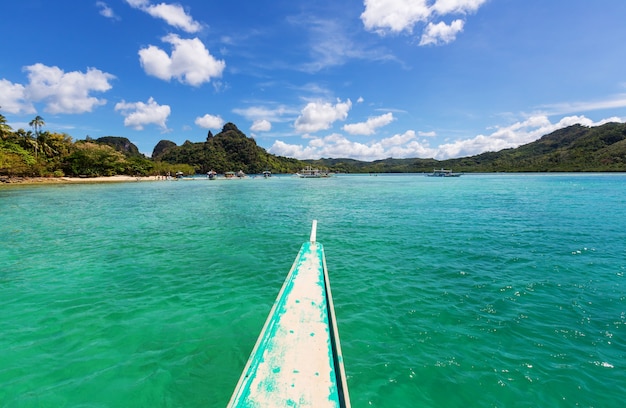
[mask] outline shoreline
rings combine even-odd
[[[58,184],[69,184],[92,183],[128,182],[151,181],[157,180],[156,176],[138,176],[116,175],[114,176],[88,177],[16,177],[6,176],[0,177],[0,186],[7,185]]]

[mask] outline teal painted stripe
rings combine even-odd
[[[341,356],[336,355],[338,341],[332,337],[337,328],[329,319],[329,298],[327,294],[327,283],[323,246],[318,243],[307,242],[303,244],[275,302],[231,399],[228,407],[295,406],[342,407],[346,406],[343,402],[348,393],[341,390],[337,383],[338,374],[336,366],[341,360]]]

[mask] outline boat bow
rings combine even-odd
[[[322,243],[316,242],[316,221],[313,222],[310,240],[303,244],[269,314],[264,326],[229,403],[228,407],[269,407],[290,406],[331,407],[350,407],[347,385],[330,287]]]

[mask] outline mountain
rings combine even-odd
[[[123,153],[127,157],[143,157],[143,154],[140,153],[136,145],[133,144],[129,139],[125,137],[109,136],[105,136],[94,140],[96,143],[108,145],[112,147],[117,151]]]
[[[124,137],[110,136],[73,142],[68,135],[45,131],[35,137],[32,132],[14,131],[5,125],[0,128],[0,175],[13,176],[47,176],[80,175],[90,176],[124,174],[139,175],[162,175],[181,171],[186,174],[203,173],[214,170],[220,173],[239,170],[253,174],[268,170],[274,173],[294,173],[308,165],[336,172],[353,173],[400,173],[431,172],[435,168],[447,168],[460,172],[626,172],[626,123],[609,123],[595,127],[575,125],[552,132],[531,143],[514,148],[466,157],[440,161],[431,158],[387,159],[368,162],[343,158],[325,158],[317,160],[300,160],[272,155],[257,145],[255,140],[246,136],[233,123],[227,123],[216,136],[209,131],[205,142],[195,143],[187,141],[181,146],[167,140],[160,141],[155,147],[151,159],[141,154],[136,146]],[[0,125],[7,121],[0,114]]]
[[[226,123],[222,131],[214,136],[209,132],[206,141],[194,143],[187,141],[181,146],[169,141],[160,141],[154,149],[152,157],[155,161],[161,161],[176,164],[190,164],[195,168],[197,173],[205,173],[211,170],[221,173],[241,170],[246,173],[253,174],[269,170],[275,173],[292,173],[298,171],[304,166],[304,162],[294,159],[272,155],[257,145],[255,140],[246,136],[232,123]]]
[[[576,125],[561,129],[544,136],[533,142],[514,149],[507,149],[494,153],[484,153],[476,156],[448,161],[461,171],[483,171],[492,172],[496,171],[519,172],[567,172],[626,171],[626,123],[608,123],[601,126],[591,127]]]
[[[575,125],[557,130],[531,143],[517,147],[496,152],[488,152],[473,156],[440,161],[432,159],[387,159],[370,162],[366,162],[350,159],[331,159],[307,160],[311,165],[330,168],[331,170],[345,172],[430,172],[435,168],[447,167],[457,172],[593,172],[626,171],[626,123],[608,123],[597,127]]]
[[[626,171],[626,123],[609,123],[595,127],[575,125],[552,132],[531,143],[514,148],[472,156],[441,161],[430,158],[387,159],[368,162],[344,158],[325,158],[317,160],[299,160],[272,155],[257,145],[255,140],[246,136],[233,123],[226,123],[221,132],[213,136],[210,131],[205,142],[194,143],[187,141],[180,147],[173,142],[162,139],[155,147],[152,157],[155,161],[176,164],[188,164],[194,167],[198,173],[205,173],[212,169],[219,173],[242,170],[246,173],[258,173],[267,170],[277,173],[293,173],[308,165],[342,173],[391,173],[430,172],[435,168],[450,168],[457,172],[575,172]]]

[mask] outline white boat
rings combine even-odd
[[[331,177],[332,173],[318,169],[315,169],[310,166],[306,167],[299,172],[295,175],[301,178],[324,178]]]
[[[316,229],[317,221],[313,220],[310,240],[302,245],[269,314],[231,398],[227,408],[275,407],[351,408],[334,307],[322,243],[316,242]]]
[[[441,168],[443,169],[434,169],[432,173],[427,174],[427,176],[432,177],[459,177],[463,174],[461,173],[453,173],[452,170]]]

